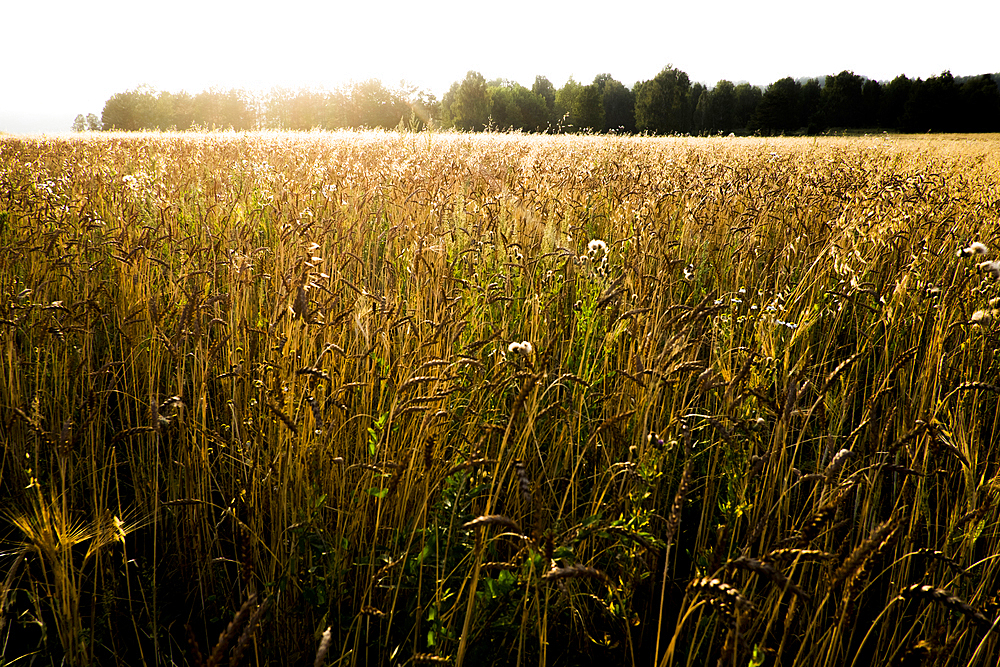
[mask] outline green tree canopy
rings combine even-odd
[[[681,133],[690,131],[691,121],[688,94],[690,83],[688,74],[669,65],[651,80],[637,84],[635,89],[636,105],[635,109],[636,125],[638,130],[656,134]]]
[[[600,74],[595,78],[594,83],[600,91],[604,113],[604,132],[620,132],[631,133],[635,132],[635,99],[631,90],[607,74]]]
[[[799,128],[801,124],[800,113],[800,84],[790,77],[786,77],[771,84],[764,92],[751,120],[750,130],[770,134],[790,132]]]
[[[479,72],[469,71],[462,82],[454,84],[443,101],[449,125],[457,129],[465,131],[480,131],[484,129],[489,121],[491,109],[491,99],[486,80]]]

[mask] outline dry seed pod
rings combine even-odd
[[[430,470],[433,465],[434,459],[433,453],[436,442],[434,436],[429,436],[425,439],[423,457],[424,472],[426,472]]]
[[[739,590],[732,586],[723,582],[716,578],[704,577],[691,582],[690,587],[699,592],[719,599],[725,601],[730,604],[735,608],[742,609],[752,609],[751,603],[740,594]]]
[[[193,662],[196,667],[204,667],[204,660],[197,639],[193,630],[189,623],[185,623],[185,628],[192,657]]]
[[[251,614],[250,610],[256,599],[256,595],[252,595],[246,600],[228,625],[225,631],[221,633],[219,639],[208,660],[207,667],[213,667],[221,663],[222,658],[227,650],[229,645],[236,636],[243,624],[247,621]]]
[[[981,627],[988,628],[992,626],[992,622],[965,602],[946,589],[936,588],[932,586],[923,584],[914,584],[900,591],[899,598],[908,599],[922,599],[939,603],[951,610],[960,613]]]
[[[580,564],[577,564],[566,567],[553,567],[541,577],[546,580],[556,580],[568,578],[592,578],[607,581],[607,577],[604,573],[597,569]]]
[[[515,461],[515,467],[518,478],[519,488],[523,501],[526,507],[530,508],[532,501],[531,484],[528,475],[525,462],[521,460]]]
[[[319,368],[313,367],[305,367],[298,369],[295,373],[297,376],[306,375],[313,377],[332,383],[332,379],[329,373]]]
[[[690,457],[685,462],[685,464],[679,485],[672,504],[670,516],[668,518],[664,537],[664,541],[668,546],[673,539],[680,522],[681,514],[683,503],[691,481],[691,468]]]
[[[781,548],[769,552],[764,558],[764,560],[771,561],[792,561],[797,559],[800,561],[829,560],[835,558],[836,555],[821,550],[817,550],[794,548]]]
[[[896,527],[897,523],[895,518],[891,518],[875,528],[867,539],[855,548],[850,555],[834,573],[832,579],[834,587],[838,585],[856,572],[867,560],[873,551],[890,538]]]
[[[463,528],[477,528],[485,526],[496,526],[506,528],[514,533],[521,534],[521,530],[513,521],[506,517],[501,515],[483,515],[463,524]]]
[[[327,654],[329,650],[332,638],[332,625],[323,632],[321,640],[314,662],[314,667],[321,667],[325,661]]]
[[[854,455],[852,451],[848,449],[841,449],[833,458],[824,470],[823,475],[827,478],[832,481],[838,476],[846,460],[850,457]]]
[[[310,395],[304,398],[312,411],[315,423],[315,427],[317,431],[321,431],[324,427],[321,406],[314,396]]]
[[[944,552],[928,548],[922,548],[912,554],[914,556],[920,558],[936,560],[945,563],[951,567],[951,569],[962,575],[970,575],[969,570],[963,568],[957,560],[948,556]]]
[[[841,503],[847,498],[849,490],[853,487],[853,482],[839,491],[835,496],[812,515],[800,530],[797,540],[801,547],[807,544],[820,534],[825,525],[833,519]]]
[[[810,595],[794,584],[771,564],[756,559],[745,557],[742,557],[732,560],[728,565],[735,568],[747,570],[761,577],[770,581],[780,588],[788,590],[794,594],[806,600],[810,599]]]
[[[269,401],[265,400],[264,403],[265,407],[278,417],[282,422],[294,435],[298,435],[298,429],[293,420],[280,409]]]
[[[252,614],[235,648],[229,663],[229,667],[237,667],[243,656],[249,643],[253,636],[256,627],[260,618],[270,607],[272,600],[268,597]]]

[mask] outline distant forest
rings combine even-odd
[[[545,76],[537,76],[531,88],[506,80],[487,81],[480,73],[471,70],[462,81],[455,82],[442,99],[415,88],[391,88],[374,79],[331,90],[292,90],[276,88],[262,95],[242,90],[207,90],[196,95],[158,91],[147,86],[119,93],[107,100],[99,120],[94,113],[77,116],[73,130],[188,130],[192,129],[289,130],[376,128],[415,130],[434,128],[480,131],[487,129],[553,133],[565,132],[675,134],[816,134],[849,130],[919,132],[1000,132],[1000,73],[955,78],[949,71],[927,79],[900,77],[883,83],[847,71],[819,78],[801,79],[783,78],[764,88],[722,80],[711,88],[692,82],[686,73],[669,65],[652,79],[637,83],[630,89],[608,74],[600,74],[588,85],[571,79],[558,89]]]

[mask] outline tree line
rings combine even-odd
[[[480,131],[488,129],[554,133],[563,132],[677,134],[808,134],[857,129],[914,132],[1000,132],[1000,73],[958,78],[947,72],[925,79],[910,79],[903,75],[884,83],[846,71],[825,77],[797,80],[787,76],[763,88],[722,80],[711,88],[692,82],[686,73],[669,65],[653,78],[629,88],[608,74],[599,74],[589,85],[570,79],[559,89],[546,77],[538,75],[530,88],[502,79],[487,81],[480,72],[470,71],[463,80],[455,82],[440,100],[430,93],[410,87],[389,88],[375,78],[333,90],[317,89],[292,90],[277,88],[261,95],[242,90],[207,90],[196,95],[159,91],[146,86],[113,95],[106,103],[100,119],[93,114],[77,116],[73,130],[122,130],[259,129],[292,130],[374,128],[416,130],[435,128]]]

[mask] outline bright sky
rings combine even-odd
[[[404,80],[440,97],[469,70],[530,85],[540,73],[560,88],[570,76],[585,84],[604,71],[628,86],[653,77],[668,64],[687,72],[692,81],[712,86],[721,78],[764,86],[782,77],[820,76],[848,70],[873,79],[888,80],[898,75],[926,78],[948,70],[958,76],[1000,71],[1000,58],[996,30],[1000,22],[1000,2],[989,0],[847,0],[825,3],[796,0],[683,0],[592,2],[560,0],[431,0],[326,1],[286,0],[265,5],[242,0],[32,0],[0,0],[5,49],[0,76],[0,132],[67,132],[77,113],[100,115],[108,97],[146,83],[159,90],[198,92],[209,88],[334,87],[351,80],[378,78],[388,86]]]

